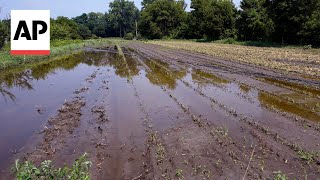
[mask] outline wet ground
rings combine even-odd
[[[12,178],[10,171],[15,159],[28,160],[38,163],[47,159],[53,160],[57,166],[70,163],[85,152],[89,152],[89,158],[93,163],[91,170],[92,179],[252,179],[271,179],[280,174],[286,174],[289,178],[308,179],[316,179],[320,177],[320,99],[319,78],[281,72],[251,65],[226,61],[205,55],[169,49],[158,46],[140,43],[131,43],[122,46],[123,56],[113,47],[102,49],[90,49],[64,57],[56,61],[39,63],[0,73],[0,91],[2,95],[0,103],[0,166],[2,179]]]

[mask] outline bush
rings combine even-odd
[[[99,37],[97,35],[93,34],[92,37],[92,39],[99,39]]]
[[[3,47],[5,42],[5,40],[7,36],[6,28],[4,24],[0,21],[0,51]]]
[[[221,40],[224,44],[237,44],[237,41],[233,38],[228,38]]]
[[[124,37],[124,39],[129,40],[133,40],[134,39],[134,35],[131,33],[127,33]]]
[[[86,154],[82,155],[78,160],[77,159],[71,168],[67,167],[59,168],[55,168],[50,160],[43,161],[38,167],[36,166],[32,163],[28,161],[24,162],[25,163],[20,163],[19,160],[16,161],[14,169],[17,180],[21,180],[42,179],[51,180],[55,179],[76,180],[88,180],[90,179],[89,174],[89,169],[91,165],[91,162],[86,160]]]

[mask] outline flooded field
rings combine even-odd
[[[178,50],[168,49],[155,45],[139,43],[124,44],[120,50],[113,47],[102,49],[90,49],[63,57],[59,60],[34,64],[0,73],[0,160],[1,179],[13,178],[10,169],[16,159],[29,160],[38,163],[47,159],[53,160],[57,166],[69,164],[86,151],[89,155],[89,159],[93,164],[90,172],[92,179],[266,179],[271,179],[284,174],[291,179],[316,179],[320,177],[320,82],[318,78],[308,78],[270,70],[240,63],[233,63],[214,58],[207,55]]]

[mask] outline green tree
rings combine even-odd
[[[83,39],[89,39],[92,35],[92,34],[89,28],[83,24],[80,24],[78,29],[78,33],[82,38]]]
[[[194,23],[192,27],[193,31],[200,36],[209,38],[210,39],[219,39],[231,37],[235,37],[236,33],[235,25],[236,17],[236,8],[231,0],[191,0],[191,8],[193,9],[191,12],[192,20]]]
[[[6,40],[9,41],[10,41],[10,28],[11,24],[10,26],[11,20],[9,19],[3,19],[5,20],[0,20],[0,50],[2,49],[5,44]]]
[[[107,13],[105,13],[106,29],[106,33],[108,37],[115,37],[119,36],[119,30],[117,25],[118,25],[114,18],[111,16],[114,16]]]
[[[315,4],[314,9],[310,17],[307,21],[303,24],[302,29],[299,33],[303,38],[302,42],[307,43],[314,44],[319,46],[320,44],[320,1],[318,1],[316,5]]]
[[[106,32],[106,28],[105,24],[98,24],[94,27],[93,31],[93,35],[94,34],[99,37],[105,37],[107,36]]]
[[[239,38],[243,40],[265,40],[263,41],[269,40],[269,39],[274,31],[274,24],[271,18],[269,17],[266,5],[266,0],[243,0],[241,3],[240,17],[237,21],[238,32],[239,34]]]
[[[168,0],[158,0],[148,5],[142,10],[139,25],[141,34],[146,37],[151,38],[162,38],[166,36],[176,37],[178,33],[179,28],[186,18],[186,14],[182,5],[180,1]]]
[[[143,0],[141,3],[141,4],[143,8],[149,4],[150,4],[156,1],[157,0]]]
[[[1,20],[0,23],[0,51],[3,47],[5,42],[5,40],[7,36],[7,31],[5,25]]]
[[[74,21],[66,17],[59,16],[56,20],[52,19],[51,20],[51,38],[54,39],[81,39],[81,36],[77,33],[79,32],[79,28],[78,24]]]
[[[118,29],[119,35],[121,37],[123,37],[127,32],[131,32],[134,31],[135,27],[135,23],[138,17],[139,10],[138,10],[133,1],[123,0],[115,0],[109,4],[110,9],[109,12],[109,19],[114,29]]]
[[[88,15],[85,13],[83,13],[83,14],[72,19],[77,23],[80,24],[87,25],[88,21]]]
[[[307,23],[315,10],[316,10],[319,0],[268,0],[269,6],[269,14],[272,18],[275,24],[274,40],[284,43],[301,43],[304,37],[301,33]]]

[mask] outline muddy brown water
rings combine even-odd
[[[159,48],[138,43],[123,47],[126,57],[120,57],[111,46],[108,50],[89,50],[73,54],[54,61],[34,64],[0,73],[1,92],[0,111],[0,166],[3,179],[14,178],[8,167],[13,165],[15,159],[29,160],[38,163],[46,159],[52,159],[57,166],[70,163],[85,152],[89,153],[89,160],[94,162],[90,172],[92,179],[155,179],[166,178],[177,179],[183,177],[187,179],[221,179],[225,178],[238,179],[244,176],[248,179],[273,178],[276,172],[281,171],[291,177],[303,178],[306,174],[312,178],[319,177],[319,158],[317,153],[320,149],[319,122],[319,111],[317,103],[306,104],[310,101],[315,102],[318,97],[263,81],[254,77],[227,71],[223,68],[208,66],[208,56],[193,59],[195,55],[185,56],[186,52],[168,52]],[[299,94],[299,102],[275,96],[280,93],[288,94],[292,91]],[[307,161],[302,158],[301,152],[312,154],[312,162]],[[178,57],[172,58],[172,53]],[[315,107],[311,112],[310,106]]]
[[[2,168],[8,166],[8,159],[12,156],[13,152],[22,151],[28,139],[33,134],[41,131],[44,127],[48,118],[56,113],[59,105],[63,104],[66,99],[70,98],[75,90],[80,86],[82,81],[94,71],[97,67],[81,61],[85,61],[83,54],[76,54],[67,58],[49,63],[36,64],[31,67],[15,69],[4,72],[0,75],[1,79],[1,86],[0,117],[1,121],[0,132],[0,160]]]

